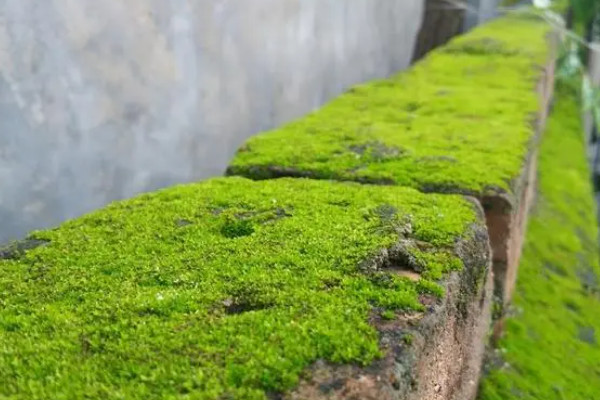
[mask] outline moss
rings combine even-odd
[[[507,321],[506,334],[500,345],[504,360],[504,367],[492,371],[483,382],[480,400],[516,399],[573,400],[598,399],[600,391],[600,347],[597,343],[600,326],[600,290],[594,277],[600,276],[595,208],[589,170],[587,166],[579,110],[573,91],[561,86],[558,90],[557,100],[540,150],[539,171],[539,190],[537,204],[529,223],[514,301],[518,314]]]
[[[385,320],[392,320],[396,319],[396,313],[392,310],[386,310],[381,313],[381,317]]]
[[[172,188],[114,204],[52,230],[33,233],[32,238],[44,244],[0,260],[0,397],[10,399],[154,399],[177,398],[212,399],[266,399],[266,394],[292,388],[305,368],[320,358],[335,363],[367,364],[380,355],[377,330],[368,323],[372,311],[380,311],[389,319],[397,313],[424,309],[418,299],[422,293],[443,294],[441,286],[432,278],[462,265],[452,250],[457,240],[466,237],[477,217],[471,203],[457,196],[425,195],[411,189],[288,179],[258,183],[240,178],[220,178],[203,183]],[[381,259],[382,250],[395,247],[401,238],[402,243],[417,241],[429,254],[421,259],[424,278],[416,282],[395,274]],[[405,253],[412,257],[414,246],[407,246]]]
[[[522,11],[511,13],[501,18],[492,21],[478,27],[467,34],[458,37],[445,46],[443,51],[455,52],[460,50],[470,53],[487,55],[500,54],[507,56],[529,57],[539,63],[543,63],[547,60],[548,50],[548,35],[550,31],[548,24],[542,20],[535,10],[527,8]]]
[[[511,183],[519,175],[535,130],[532,121],[540,106],[536,90],[542,64],[549,58],[546,40],[549,28],[542,20],[517,15],[506,17],[475,30],[431,54],[409,71],[390,78],[356,86],[312,114],[275,130],[251,138],[239,152],[229,167],[228,174],[263,179],[284,176],[296,176],[410,186],[425,191],[456,192],[474,194],[511,190]]]

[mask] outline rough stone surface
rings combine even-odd
[[[112,200],[173,184],[221,174],[234,151],[252,133],[266,129],[310,111],[351,84],[386,75],[407,66],[413,53],[413,45],[421,20],[422,0],[197,0],[7,0],[0,3],[0,185],[0,242],[20,237],[31,229],[45,227],[98,207]]]
[[[554,51],[539,81],[537,89],[540,100],[540,108],[534,123],[535,135],[532,139],[530,150],[525,160],[521,175],[513,182],[514,192],[511,197],[501,196],[484,196],[481,201],[486,213],[486,217],[494,258],[495,293],[500,305],[504,307],[510,303],[518,275],[518,269],[529,212],[534,199],[537,173],[537,151],[538,143],[545,128],[554,89],[554,70],[555,66]],[[553,36],[550,40],[556,40]]]
[[[427,312],[418,314],[406,314],[397,321],[389,322],[374,318],[373,322],[380,333],[382,347],[385,353],[383,359],[366,368],[329,365],[323,362],[316,363],[310,370],[309,377],[291,394],[283,396],[284,399],[301,400],[466,400],[475,398],[487,335],[491,320],[491,307],[493,290],[490,251],[486,232],[482,230],[474,233],[472,241],[457,244],[466,266],[462,272],[452,274],[444,280],[446,295],[441,301],[430,300]]]
[[[0,260],[4,260],[17,259],[28,251],[44,245],[48,244],[48,242],[44,240],[30,239],[24,239],[26,240],[17,241],[6,246],[0,247]]]

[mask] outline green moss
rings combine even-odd
[[[381,313],[381,317],[385,320],[392,320],[396,319],[396,313],[392,310],[386,310]]]
[[[547,60],[548,52],[548,35],[550,31],[549,25],[540,18],[535,10],[528,8],[522,11],[514,12],[480,26],[471,31],[467,34],[457,37],[444,47],[445,51],[463,51],[474,54],[501,54],[508,56],[530,57],[539,63],[543,63]]]
[[[589,170],[586,162],[579,108],[572,91],[562,87],[558,91],[556,103],[540,150],[539,171],[539,193],[533,216],[529,222],[514,301],[518,314],[507,321],[506,334],[500,345],[505,365],[499,369],[493,370],[483,383],[480,400],[538,400],[590,400],[600,398],[600,347],[597,342],[600,337],[600,287],[597,280],[600,275],[595,208]]]
[[[17,252],[4,252],[0,265],[0,397],[7,399],[226,399],[265,399],[267,393],[292,388],[305,368],[320,358],[337,363],[368,363],[380,355],[377,331],[368,323],[371,311],[383,312],[390,319],[399,311],[423,310],[418,298],[421,293],[443,294],[442,289],[434,280],[445,270],[460,268],[461,263],[452,251],[457,239],[465,236],[477,217],[470,203],[457,196],[425,195],[411,189],[288,179],[256,183],[242,178],[228,178],[177,187],[114,204],[52,230],[32,234],[36,241]],[[419,255],[424,278],[416,283],[372,262],[381,251],[392,247],[402,238],[403,243],[416,240],[428,253]],[[414,257],[411,245],[404,250]]]
[[[503,18],[457,39],[429,56],[410,70],[388,79],[376,81],[354,87],[319,110],[297,121],[250,139],[231,163],[228,173],[261,179],[283,176],[295,176],[411,186],[421,190],[480,194],[487,191],[510,191],[511,182],[519,175],[534,133],[533,119],[540,106],[536,90],[542,64],[548,59],[548,46],[545,40],[550,28],[542,20],[517,15]]]

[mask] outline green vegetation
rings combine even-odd
[[[583,29],[588,29],[589,24],[592,23],[592,24],[598,19],[600,11],[600,0],[570,0],[570,5],[573,11],[575,19],[575,23],[578,23],[586,27]]]
[[[288,179],[256,183],[242,178],[221,178],[199,184],[180,186],[114,204],[52,230],[34,233],[29,241],[0,252],[0,378],[1,399],[265,399],[269,392],[284,390],[296,384],[303,369],[319,358],[338,363],[368,363],[379,355],[377,331],[368,322],[373,311],[390,320],[397,311],[422,310],[419,294],[442,295],[442,289],[436,282],[446,271],[463,267],[453,250],[457,239],[467,238],[477,217],[471,203],[458,196],[426,195],[411,189]],[[395,264],[403,260],[422,273],[420,282],[401,277],[381,261],[381,250],[394,248]]]
[[[539,170],[539,190],[536,208],[529,224],[514,301],[516,314],[507,321],[506,334],[500,345],[501,359],[482,384],[481,400],[554,400],[598,400],[600,393],[600,269],[598,261],[599,253],[595,209],[589,171],[586,163],[580,114],[574,91],[562,86],[558,91],[557,101],[541,146]]]
[[[519,14],[505,17],[475,30],[431,54],[409,71],[387,79],[356,86],[321,109],[281,128],[252,138],[240,150],[228,170],[229,174],[264,179],[280,176],[294,176],[391,184],[414,187],[424,191],[453,192],[479,194],[489,191],[510,191],[511,182],[519,175],[531,141],[535,133],[533,121],[540,105],[536,90],[542,65],[549,59],[547,37],[550,27],[536,16]]]

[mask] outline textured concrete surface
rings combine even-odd
[[[234,151],[248,136],[310,111],[351,84],[372,78],[385,76],[408,65],[422,16],[423,0],[95,0],[0,0],[0,242],[21,236],[31,229],[49,226],[119,198],[177,183],[221,174]]]
[[[502,0],[466,0],[467,8],[465,14],[464,28],[467,30],[488,20],[497,16],[497,8],[500,4]]]

